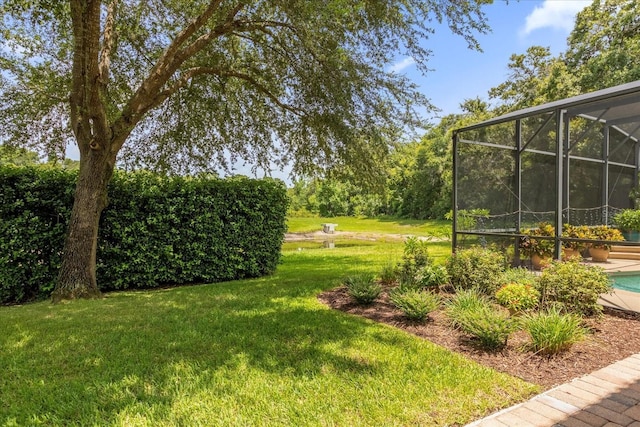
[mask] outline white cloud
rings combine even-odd
[[[394,73],[398,73],[403,70],[415,64],[415,60],[411,57],[407,57],[403,59],[403,60],[396,63],[389,67],[388,71]]]
[[[546,28],[550,28],[562,30],[568,33],[573,29],[576,14],[593,2],[590,0],[544,0],[542,5],[536,7],[526,18],[526,22],[524,28],[519,32],[523,35],[527,35],[536,30]]]

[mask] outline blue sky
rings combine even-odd
[[[528,47],[535,45],[550,47],[553,54],[557,54],[566,50],[566,41],[575,21],[575,15],[592,2],[579,0],[534,0],[506,1],[497,0],[485,9],[492,32],[477,37],[483,52],[469,50],[464,39],[451,33],[445,25],[436,28],[436,32],[424,45],[434,53],[427,65],[432,71],[423,76],[417,69],[410,58],[402,57],[397,59],[395,70],[404,74],[419,85],[421,90],[441,112],[427,115],[428,119],[434,123],[438,121],[438,117],[460,111],[459,106],[464,100],[477,97],[489,101],[487,91],[505,81],[507,77],[509,57],[515,53],[524,53]]]

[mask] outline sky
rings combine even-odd
[[[484,9],[492,32],[477,37],[483,52],[479,52],[468,49],[464,39],[451,33],[445,25],[436,27],[436,32],[423,44],[433,52],[427,66],[432,70],[423,76],[417,69],[411,58],[400,57],[392,67],[395,72],[402,73],[419,85],[420,89],[441,112],[437,113],[427,114],[426,119],[437,124],[438,118],[448,114],[460,112],[459,105],[466,99],[480,98],[489,102],[488,90],[507,80],[509,57],[513,54],[525,53],[528,47],[536,45],[549,47],[554,56],[566,50],[566,41],[575,21],[575,17],[578,12],[591,3],[591,0],[528,0],[512,1],[494,0],[493,4],[489,5]]]

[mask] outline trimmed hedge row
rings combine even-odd
[[[287,205],[286,188],[280,180],[254,180],[242,177],[222,180],[210,177],[162,177],[146,172],[127,173],[116,172],[109,186],[109,205],[103,213],[100,226],[97,259],[98,284],[101,290],[156,287],[171,284],[203,283],[257,277],[274,272],[278,262],[286,225],[285,220]],[[51,294],[60,263],[62,247],[73,201],[76,173],[53,168],[0,166],[0,303],[13,303],[45,298]]]

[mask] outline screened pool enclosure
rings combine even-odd
[[[518,243],[522,237],[522,230],[546,222],[555,226],[555,257],[560,258],[563,239],[562,234],[563,224],[596,226],[611,225],[613,216],[622,209],[634,208],[634,191],[638,185],[640,122],[640,81],[626,84],[514,112],[454,131],[453,140],[454,155],[453,166],[453,248],[462,247],[471,243],[494,243],[506,249],[515,248],[513,253],[518,259]]]

